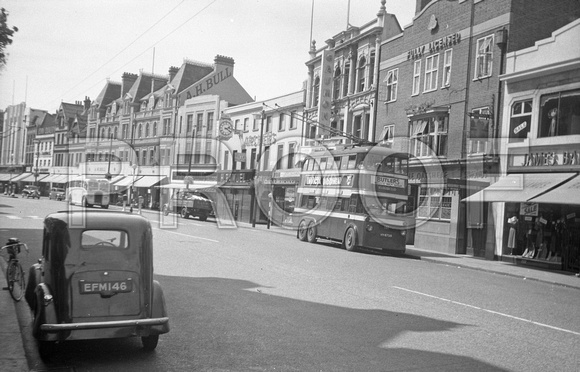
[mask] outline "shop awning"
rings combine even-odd
[[[19,175],[14,177],[11,181],[14,182],[20,181],[26,178],[31,175],[33,174],[31,173],[23,173]]]
[[[466,202],[527,202],[531,199],[552,189],[570,179],[576,175],[576,173],[527,173],[525,174],[511,174],[500,178],[497,182],[482,190],[462,200]]]
[[[565,204],[580,205],[580,176],[576,176],[575,178],[571,179],[566,182],[547,192],[541,195],[531,199],[530,202],[539,203]]]
[[[211,182],[195,181],[194,183],[190,184],[189,185],[189,189],[194,190],[214,187],[218,184],[215,182]],[[187,187],[185,183],[172,183],[168,184],[157,186],[159,188],[170,189],[186,189]]]
[[[141,177],[142,176],[138,176],[134,177],[132,176],[127,176],[113,184],[113,186],[120,187],[130,187],[134,180],[136,183]]]
[[[25,177],[19,179],[18,181],[25,182],[32,182],[39,181],[45,182],[42,180],[48,176],[49,175],[45,174],[39,174],[38,177],[35,177],[33,173],[29,174]]]
[[[137,187],[150,187],[162,181],[168,177],[165,176],[144,176],[135,182],[134,186]]]
[[[70,177],[66,174],[52,174],[43,180],[43,182],[61,183],[65,183],[68,181],[68,177]]]
[[[1,173],[0,176],[0,181],[9,181],[11,177],[12,178],[13,178],[17,176],[16,174],[11,174]]]

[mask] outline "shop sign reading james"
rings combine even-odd
[[[525,167],[538,166],[557,166],[580,165],[580,154],[576,151],[563,151],[562,153],[550,152],[540,152],[525,154],[522,162],[521,166]]]
[[[413,60],[421,58],[425,54],[429,53],[433,53],[457,44],[461,41],[461,33],[456,33],[441,38],[433,41],[429,43],[410,50],[407,53],[407,60]]]

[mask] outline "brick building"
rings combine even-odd
[[[403,32],[381,43],[378,102],[377,106],[375,140],[383,145],[407,151],[414,157],[410,167],[411,202],[416,212],[414,246],[448,253],[469,254],[493,259],[497,254],[495,244],[493,219],[486,203],[464,203],[464,198],[494,182],[499,174],[499,158],[503,85],[499,77],[504,72],[506,53],[533,45],[535,41],[549,36],[551,32],[578,17],[580,13],[578,2],[569,0],[555,2],[512,0],[484,0],[434,1],[416,0],[416,14],[411,24],[404,26]]]

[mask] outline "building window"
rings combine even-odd
[[[229,170],[229,155],[230,155],[229,151],[226,150],[224,153],[223,168],[223,170]]]
[[[289,127],[292,131],[292,129],[296,129],[297,127],[296,117],[297,113],[296,111],[292,111],[290,114],[290,127]]]
[[[342,90],[343,88],[342,96],[344,97],[348,95],[349,87],[350,64],[350,62],[347,62],[345,65],[345,70],[343,75]]]
[[[472,111],[470,121],[470,137],[467,146],[467,154],[482,154],[488,152],[489,140],[489,130],[491,117],[489,108],[487,107],[474,109]]]
[[[191,114],[187,115],[186,124],[186,133],[191,133],[193,126],[193,116],[194,115]]]
[[[493,44],[493,35],[488,36],[477,40],[476,69],[475,73],[476,79],[479,79],[491,76],[492,74],[492,70],[493,54],[492,50]]]
[[[410,128],[411,148],[412,153],[417,157],[442,156],[447,156],[448,116],[429,116],[416,120],[412,120]]]
[[[320,77],[317,76],[314,81],[312,89],[313,89],[312,95],[313,97],[312,102],[312,106],[314,107],[318,106],[319,100],[320,81]]]
[[[448,49],[444,53],[443,74],[442,87],[448,87],[450,84],[451,71],[452,61],[452,49]]]
[[[272,116],[267,116],[266,119],[266,124],[265,133],[270,133],[272,130]]]
[[[530,131],[531,123],[532,104],[532,100],[526,100],[513,103],[510,113],[509,138],[509,142],[523,142],[527,138]]]
[[[207,140],[206,143],[205,154],[205,163],[208,164],[214,164],[214,158],[212,154],[212,142],[211,140]],[[242,151],[245,152],[245,149]]]
[[[365,74],[366,64],[366,60],[363,56],[359,61],[359,63],[357,71],[357,92],[363,92],[365,89],[365,84],[366,78]]]
[[[280,113],[279,118],[279,126],[278,131],[284,131],[286,128],[286,122],[285,117],[287,116],[283,113]]]
[[[254,117],[253,120],[253,127],[252,129],[253,131],[257,131],[259,128],[259,120]]]
[[[207,135],[212,135],[213,131],[214,116],[214,112],[208,112],[207,115],[207,129],[206,131]]]
[[[155,122],[153,123],[152,136],[155,137],[157,136],[157,122]]]
[[[417,209],[417,217],[427,219],[449,221],[451,217],[452,198],[447,190],[441,188],[427,187],[423,186],[420,188],[419,201],[419,205]]]
[[[424,92],[433,91],[437,89],[438,71],[439,54],[435,54],[426,58],[425,75],[424,88]]]
[[[277,164],[276,168],[278,169],[282,169],[283,167],[283,156],[284,146],[283,144],[279,144],[277,150]]]
[[[145,137],[149,137],[150,133],[150,124],[148,123],[146,123],[145,128]]]
[[[165,135],[169,135],[170,133],[170,119],[166,118],[164,119],[163,120],[163,130],[162,134]]]
[[[385,125],[381,134],[381,141],[384,143],[388,143],[392,144],[394,140],[394,125]]]
[[[142,124],[139,124],[138,129],[138,137],[136,138],[142,138],[142,133],[143,131]]]
[[[292,142],[293,143],[289,143],[289,148],[288,157],[287,168],[290,169],[291,169],[295,167],[294,160],[295,162],[295,155],[296,143]]]
[[[115,127],[114,130],[114,139],[118,139],[118,127]],[[77,139],[78,141],[78,136]]]
[[[560,136],[569,135],[580,134],[580,90],[575,90],[571,91],[559,92],[540,96],[540,109],[539,128],[538,137],[544,137]]]
[[[252,148],[251,150],[250,157],[250,164],[248,168],[249,169],[256,169],[256,152],[257,154],[256,148]]]
[[[196,136],[200,135],[202,129],[203,123],[203,115],[202,113],[198,113],[196,117],[196,124],[195,128],[196,132]]]
[[[391,102],[396,101],[397,97],[398,77],[398,68],[394,69],[387,72],[387,76],[385,80],[387,88],[386,96],[386,100],[387,102]]]
[[[420,92],[420,84],[421,64],[421,60],[416,60],[413,65],[413,78],[412,95],[418,95]]]
[[[249,118],[245,118],[244,121],[243,127],[243,131],[246,132],[248,131],[249,123]]]
[[[333,99],[335,100],[339,98],[340,98],[341,77],[341,71],[339,67],[338,66],[335,70],[334,74],[333,83]]]
[[[375,51],[372,51],[370,54],[369,74],[368,85],[371,88],[374,82],[375,58]]]

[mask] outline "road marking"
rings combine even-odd
[[[565,329],[534,321],[511,315],[475,306],[444,298],[424,293],[396,286],[391,286],[393,288],[424,296],[455,304],[458,305],[474,309],[479,310],[493,314],[503,316],[512,319],[534,324],[539,326],[580,336],[580,332],[576,332],[571,330]]]
[[[168,230],[169,229],[165,229],[153,228],[155,230],[161,230],[165,232],[177,235],[189,237],[197,239],[204,240],[212,242],[219,243],[219,241],[207,238],[200,237],[192,235],[180,233]]]

